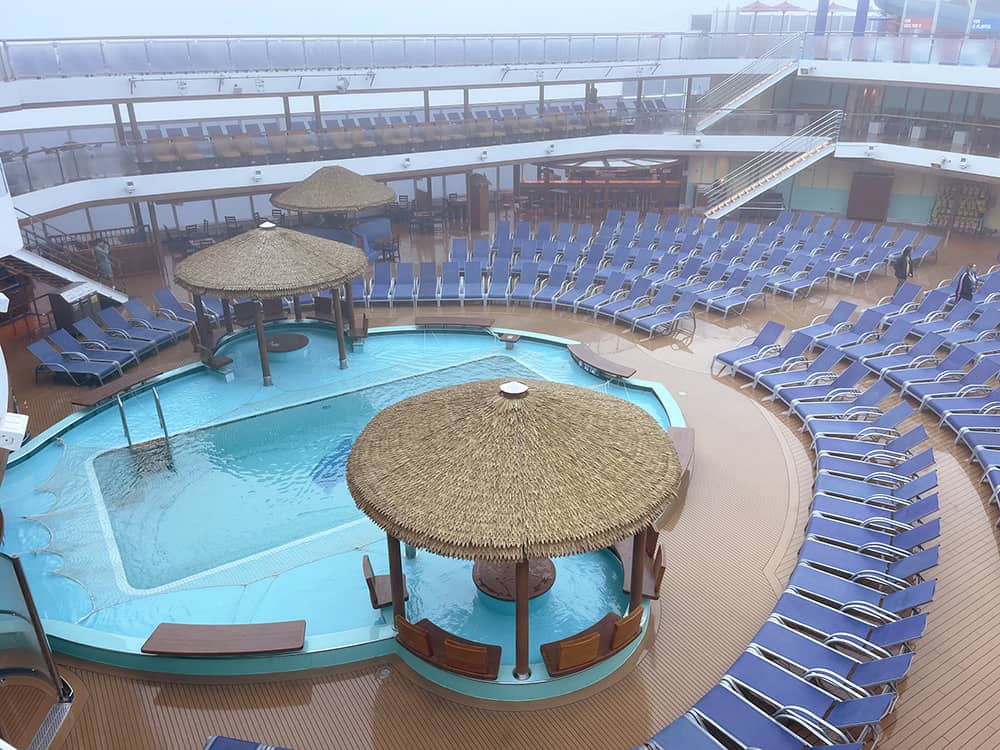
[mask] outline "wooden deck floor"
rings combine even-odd
[[[870,301],[891,290],[891,282],[880,279],[852,290],[845,284],[805,302],[771,304],[768,310],[723,324],[701,314],[697,336],[691,341],[654,340],[646,342],[611,325],[563,312],[489,309],[498,324],[574,337],[614,360],[638,368],[637,377],[663,382],[676,397],[689,424],[697,430],[696,459],[687,501],[675,509],[661,539],[667,568],[658,629],[652,649],[631,674],[602,691],[565,706],[518,712],[475,708],[449,700],[429,690],[394,658],[284,679],[218,684],[163,679],[60,660],[81,697],[62,745],[67,748],[199,748],[208,735],[222,733],[304,750],[334,748],[627,748],[643,740],[690,707],[723,674],[764,621],[793,567],[808,513],[813,461],[794,423],[731,378],[715,379],[707,375],[711,355],[752,331],[767,317],[797,325],[830,308],[842,295]],[[953,447],[951,434],[926,421],[937,459],[943,522],[937,598],[910,677],[903,684],[899,706],[884,728],[883,747],[893,750],[937,750],[944,747],[996,748],[1000,725],[1000,639],[994,635],[994,613],[1000,603],[1000,537],[992,524],[996,518],[964,449]],[[947,256],[919,271],[925,285],[951,275],[967,258],[992,259],[998,248],[987,243],[953,244]],[[370,311],[371,326],[412,321],[413,309]],[[30,404],[65,388],[25,386]]]

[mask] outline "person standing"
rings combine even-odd
[[[894,273],[897,280],[896,292],[905,283],[908,278],[912,278],[913,274],[912,251],[912,245],[907,245],[903,250],[899,257],[894,262]]]
[[[978,269],[974,263],[964,267],[958,278],[955,295],[955,301],[962,300],[967,300],[971,301],[975,292],[978,281]]]

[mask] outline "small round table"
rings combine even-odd
[[[515,601],[515,564],[485,561],[475,561],[472,573],[473,580],[478,589],[489,596],[506,601]],[[537,597],[547,592],[555,582],[556,574],[555,566],[549,558],[529,560],[528,589],[529,599]]]
[[[297,351],[304,348],[308,345],[309,341],[308,337],[299,333],[278,333],[268,337],[265,342],[268,353],[280,354]]]

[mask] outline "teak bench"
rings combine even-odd
[[[551,676],[557,677],[578,672],[602,661],[619,652],[640,635],[643,609],[639,607],[622,618],[614,613],[609,613],[596,624],[567,638],[541,645],[540,650],[547,670]]]
[[[304,647],[305,620],[231,625],[212,625],[160,623],[140,649],[143,653],[173,656],[224,656],[271,653],[300,650]]]
[[[463,675],[485,680],[496,680],[498,675],[502,647],[477,642],[464,639],[439,627],[427,619],[412,623],[396,615],[397,640],[402,646],[417,656],[442,669]]]
[[[415,325],[419,327],[429,327],[444,328],[453,327],[476,328],[488,328],[492,327],[495,319],[480,317],[452,316],[416,316],[415,321]]]
[[[616,363],[599,355],[588,346],[584,344],[575,344],[568,346],[569,352],[578,363],[590,372],[614,379],[622,379],[629,378],[635,374],[635,368],[630,367]]]
[[[93,407],[104,401],[112,398],[132,388],[158,376],[165,372],[161,369],[151,371],[136,371],[117,379],[106,385],[87,391],[81,391],[73,396],[71,403],[76,406],[87,407]]]

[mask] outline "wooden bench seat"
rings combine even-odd
[[[575,673],[599,663],[622,650],[640,635],[643,610],[641,607],[623,617],[613,613],[609,613],[594,625],[567,638],[540,645],[540,651],[550,676],[557,677]]]
[[[677,502],[683,502],[690,482],[691,471],[693,466],[695,445],[695,432],[693,428],[671,426],[668,430],[668,434],[672,441],[678,456],[682,472],[680,483],[677,490]],[[657,528],[662,528],[666,521],[667,513],[665,507],[664,512],[656,522]]]
[[[231,625],[213,625],[160,623],[141,648],[142,653],[176,656],[223,656],[272,653],[300,650],[304,647],[305,620]]]
[[[658,533],[651,527],[647,529],[646,542],[646,549],[644,553],[642,595],[647,598],[658,599],[661,585],[665,572],[665,568],[662,563],[662,551],[658,545]],[[633,541],[629,538],[615,545],[612,549],[622,562],[624,573],[622,590],[626,593],[631,593],[631,573]]]
[[[492,327],[495,319],[482,317],[452,316],[416,316],[415,321],[415,325],[419,327],[434,327],[441,328],[454,327],[477,328],[488,328]]]
[[[635,368],[619,364],[601,356],[595,352],[588,346],[584,344],[574,344],[567,347],[569,351],[578,363],[590,372],[608,377],[612,379],[622,379],[629,378],[635,374]]]
[[[437,626],[426,618],[414,623],[396,615],[397,640],[402,646],[417,656],[442,669],[469,677],[486,680],[496,680],[499,670],[501,647],[463,639]]]
[[[75,393],[72,398],[71,403],[76,406],[87,407],[93,407],[104,401],[112,398],[128,390],[160,375],[165,371],[162,369],[134,371],[113,381],[107,385],[86,391]]]
[[[365,554],[362,560],[363,573],[369,592],[370,599],[373,609],[379,609],[392,604],[391,580],[389,575],[374,575],[369,556]],[[404,575],[403,583],[404,601],[408,600],[409,596]]]

